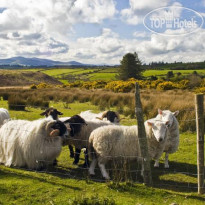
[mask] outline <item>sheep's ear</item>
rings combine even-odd
[[[58,111],[57,112],[58,115],[63,115],[63,113]]]
[[[179,113],[179,111],[176,111],[172,114],[176,117]]]
[[[47,114],[45,110],[44,112],[40,113],[41,116],[45,116]]]
[[[158,109],[158,114],[162,115],[163,113],[164,112],[160,109]]]
[[[152,127],[153,125],[153,123],[152,123],[148,121],[147,120],[147,124]]]
[[[52,130],[50,133],[50,137],[56,137],[60,135],[60,130],[56,129]]]

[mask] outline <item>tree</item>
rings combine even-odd
[[[121,63],[119,70],[119,74],[117,76],[118,79],[122,80],[126,80],[130,78],[141,79],[142,77],[142,73],[144,70],[141,65],[141,61],[140,61],[136,52],[134,54],[132,53],[127,53],[127,54],[123,56],[123,58],[120,63]]]
[[[173,77],[174,77],[174,75],[173,71],[168,71],[166,76],[167,78],[168,79],[169,79]]]

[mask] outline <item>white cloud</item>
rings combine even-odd
[[[17,55],[27,55],[25,56],[34,55],[55,55],[56,59],[60,54],[68,52],[68,40],[67,36],[72,32],[72,26],[77,23],[96,23],[100,24],[105,19],[114,17],[116,13],[115,3],[114,0],[37,0],[0,0],[0,8],[4,8],[0,12],[0,28],[1,56],[9,57]]]
[[[146,38],[151,36],[150,33],[148,33],[144,31],[135,31],[133,34],[134,37],[139,38]]]
[[[171,0],[155,0],[153,3],[153,0],[142,0],[144,1],[129,0],[130,8],[127,9],[123,9],[121,12],[121,17],[123,21],[129,24],[136,25],[140,23],[142,23],[144,16],[149,12],[154,9],[162,7],[167,6],[170,1]]]
[[[109,29],[103,29],[102,34],[96,37],[84,38],[80,38],[74,43],[70,45],[70,53],[69,57],[76,60],[81,61],[88,63],[106,63],[119,64],[123,56],[124,55],[129,52],[135,52],[135,51],[139,54],[139,58],[144,62],[148,63],[154,61],[163,61],[167,62],[182,61],[203,61],[205,58],[205,30],[202,29],[198,32],[183,36],[164,36],[156,34],[151,34],[150,36],[143,32],[136,32],[136,35],[140,38],[130,39],[123,39],[118,35]],[[143,40],[139,37],[144,37],[147,36]]]

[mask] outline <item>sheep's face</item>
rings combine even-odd
[[[50,127],[49,132],[50,132],[50,136],[53,137],[59,136],[63,138],[64,139],[66,139],[68,136],[69,135],[68,130],[64,123],[60,121],[54,121],[51,126],[48,127]]]
[[[159,109],[158,110],[158,114],[160,115],[160,119],[164,122],[170,121],[169,122],[167,125],[169,127],[171,127],[173,123],[174,119],[174,117],[176,117],[179,113],[179,111],[172,112],[168,110],[163,110],[163,111]]]
[[[168,122],[157,121],[155,122],[149,122],[148,120],[148,123],[147,121],[148,125],[152,127],[152,131],[155,137],[158,142],[164,142],[162,141],[166,140],[167,132],[167,126]]]
[[[108,121],[112,122],[113,123],[119,123],[120,121],[119,116],[116,112],[112,111],[107,111],[105,115],[105,116],[102,117],[106,117]]]
[[[58,115],[63,115],[63,113],[62,113],[56,109],[54,108],[48,108],[48,109],[41,113],[40,115],[43,116],[47,117],[50,116],[55,120],[59,119],[58,118]]]
[[[75,115],[73,116],[69,119],[63,122],[66,124],[67,127],[69,124],[70,130],[69,130],[71,137],[73,137],[79,133],[80,133],[80,132],[82,128],[82,126],[86,125],[86,123],[84,119],[78,115]]]

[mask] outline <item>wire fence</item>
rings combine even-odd
[[[154,168],[153,166],[154,162],[151,163],[152,175],[155,187],[163,187],[175,189],[185,189],[191,191],[197,189],[197,173],[196,154],[195,149],[196,145],[193,133],[191,138],[185,135],[180,139],[179,151],[170,156],[170,168],[166,170],[163,166],[163,162],[164,158],[161,159],[159,168]],[[42,163],[48,165],[42,171],[38,168],[30,169],[26,167],[16,166],[14,162],[10,167],[16,167],[23,170],[31,171],[35,171],[39,173],[44,173],[57,175],[61,175],[65,177],[81,180],[93,180],[98,182],[102,182],[106,181],[102,178],[100,170],[98,166],[96,168],[96,176],[90,176],[88,172],[88,167],[83,167],[84,155],[81,151],[81,156],[78,165],[73,165],[73,158],[70,158],[70,154],[67,146],[61,147],[57,147],[49,143],[46,148],[51,149],[62,148],[61,155],[57,158],[58,162],[56,166],[52,166],[54,161],[40,158],[36,158],[36,163]],[[144,158],[139,156],[127,156],[120,155],[116,156],[105,156],[113,160],[110,163],[106,164],[106,169],[110,174],[112,180],[121,181],[131,180],[132,181],[141,183],[143,182],[141,174],[141,165]],[[10,157],[18,157],[14,151],[11,155],[11,150],[9,150],[9,155],[2,151],[5,147],[10,148],[18,146],[22,147],[26,146],[30,147],[35,146],[35,143],[24,142],[23,140],[25,135],[34,136],[38,138],[42,136],[41,134],[30,129],[19,128],[15,127],[10,127],[6,129],[8,133],[16,132],[17,133],[21,132],[22,141],[18,142],[17,137],[12,139],[2,139],[0,130],[0,159]],[[179,123],[183,122],[187,123],[196,121],[196,118],[191,118],[184,120],[178,119]],[[35,148],[35,150],[43,155],[46,147],[40,146]],[[194,112],[194,109],[184,109],[179,112],[186,112],[189,117],[189,112]],[[70,138],[67,140],[79,141],[79,139]],[[83,140],[83,143],[88,145],[88,140]],[[188,152],[190,148],[191,153]],[[35,108],[40,108],[36,106]]]

